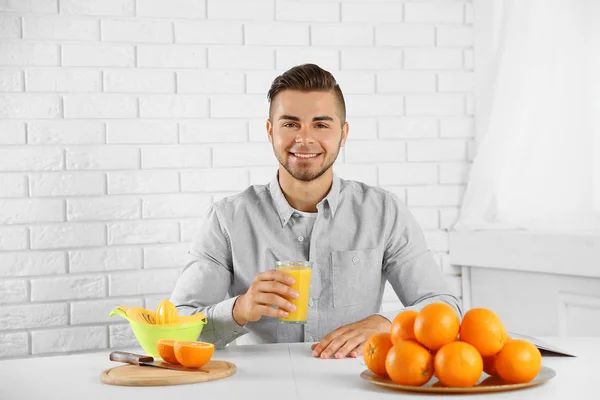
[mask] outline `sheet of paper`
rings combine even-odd
[[[529,341],[541,350],[544,350],[549,352],[567,356],[576,357],[576,355],[552,345],[545,342],[537,338],[531,336],[510,332],[508,332],[509,336],[515,339],[521,339]]]

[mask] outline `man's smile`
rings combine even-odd
[[[296,153],[290,152],[291,155],[298,159],[306,160],[309,159],[314,159],[321,155],[323,153]]]

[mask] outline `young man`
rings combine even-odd
[[[199,340],[212,342],[219,348],[238,338],[240,343],[313,342],[313,356],[323,358],[361,355],[363,344],[372,334],[389,330],[390,322],[399,311],[379,313],[386,278],[390,282],[402,303],[409,308],[418,310],[434,301],[450,304],[461,315],[459,301],[448,292],[442,273],[428,250],[422,231],[404,204],[388,191],[357,182],[342,180],[333,173],[332,166],[348,136],[344,98],[333,76],[316,65],[307,64],[292,68],[275,79],[268,94],[270,107],[266,130],[280,165],[273,181],[267,185],[251,186],[241,193],[214,203],[201,223],[199,233],[190,251],[191,259],[179,277],[171,299],[183,316],[202,311],[208,320]],[[279,319],[294,307],[284,298],[296,295],[290,286],[289,275],[274,269],[276,260],[309,260],[315,263],[312,274],[307,324],[280,324]]]

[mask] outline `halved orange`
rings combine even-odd
[[[167,339],[158,339],[156,345],[159,354],[164,361],[171,364],[175,364],[179,365],[180,364],[177,359],[175,355],[174,348],[174,344],[175,340]]]
[[[214,344],[210,343],[194,341],[176,341],[174,344],[174,351],[177,361],[184,366],[192,368],[199,368],[206,364],[211,358],[214,352]]]

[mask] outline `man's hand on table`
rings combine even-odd
[[[241,326],[251,322],[257,321],[264,316],[268,316],[277,318],[286,316],[291,312],[295,310],[295,306],[284,297],[295,298],[299,296],[298,292],[289,286],[294,283],[294,279],[290,276],[279,270],[269,270],[257,275],[246,293],[237,298],[232,311],[234,320]]]
[[[323,337],[320,342],[311,346],[313,357],[318,357],[327,359],[335,355],[335,358],[342,358],[347,356],[356,357],[362,354],[363,347],[366,341],[374,334],[384,332],[389,332],[391,322],[384,317],[379,315],[373,315],[360,321],[347,325],[341,327]]]

